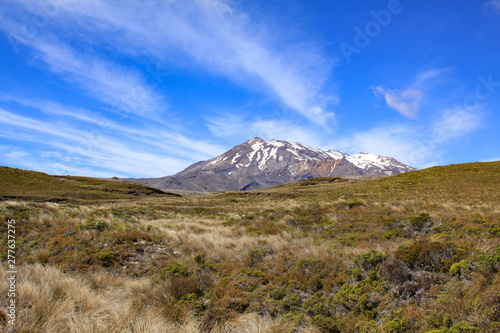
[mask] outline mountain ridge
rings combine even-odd
[[[235,146],[226,152],[209,160],[194,163],[175,175],[156,178],[128,179],[127,180],[163,189],[171,189],[207,192],[261,189],[311,178],[341,176],[379,175],[386,176],[417,170],[390,157],[363,152],[352,155],[333,150],[323,150],[294,142],[274,139],[268,141],[256,137],[239,145]]]

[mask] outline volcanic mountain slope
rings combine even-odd
[[[232,191],[258,189],[319,177],[366,175],[393,175],[405,172],[416,170],[390,157],[385,157],[367,153],[359,153],[352,156],[338,151],[329,150],[325,151],[303,145],[299,143],[277,140],[267,141],[257,137],[235,147],[225,153],[213,159],[196,163],[173,176],[158,178],[128,179],[139,183],[163,189],[175,189],[195,191]]]

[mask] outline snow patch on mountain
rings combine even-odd
[[[242,155],[239,153],[237,153],[233,158],[231,161],[231,165],[235,165],[233,164],[237,163],[238,156],[239,157]]]
[[[284,147],[285,145],[282,141],[273,139],[273,140],[268,141],[267,140],[268,144],[272,145],[276,147]]]
[[[238,169],[256,167],[259,171],[269,170],[270,163],[275,166],[290,158],[298,163],[308,161],[321,161],[328,158],[335,160],[339,160],[344,159],[362,170],[367,170],[387,175],[403,172],[412,170],[413,169],[391,158],[363,152],[352,155],[333,150],[324,151],[318,148],[306,146],[297,142],[293,142],[273,139],[268,141],[259,138],[255,138],[240,145],[248,147],[246,151],[236,151],[236,153],[230,156],[231,160],[231,165]],[[227,157],[220,156],[207,164],[213,166],[223,163]],[[310,166],[305,166],[306,171]],[[232,149],[240,147],[238,146]]]
[[[346,159],[358,167],[364,169],[375,166],[384,169],[392,166],[394,160],[390,158],[377,155],[371,153],[367,153],[361,152],[362,153],[355,154],[351,156],[346,156]]]
[[[199,161],[173,176],[159,178],[157,182],[165,189],[171,188],[204,191],[222,191],[245,190],[269,187],[317,177],[333,177],[371,175],[391,175],[416,170],[390,157],[386,157],[368,153],[359,153],[351,156],[335,150],[323,150],[298,143],[280,140],[274,140],[266,141],[259,138],[255,138],[234,147],[223,154],[207,161]]]
[[[327,150],[325,153],[330,157],[336,160],[339,159],[341,159],[349,155],[339,152],[340,151]]]

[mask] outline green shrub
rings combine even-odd
[[[386,324],[385,332],[390,333],[402,333],[419,332],[421,331],[416,323],[413,322],[403,316],[403,310],[397,310],[391,313],[392,320]]]
[[[205,264],[206,260],[206,253],[204,252],[200,253],[197,253],[194,257],[195,262],[200,265]]]
[[[159,277],[162,279],[173,278],[171,277],[187,276],[188,274],[188,268],[184,264],[170,263],[166,265],[166,266],[162,268],[162,272]]]
[[[99,261],[101,261],[102,262],[104,266],[109,266],[112,264],[116,257],[116,253],[115,253],[111,251],[106,251],[108,252],[99,252],[98,257]]]
[[[374,320],[369,320],[371,321],[364,321],[358,322],[355,326],[355,330],[356,328],[357,332],[370,333],[379,333],[381,332],[380,329],[377,324]]]
[[[500,237],[500,225],[498,224],[493,224],[489,227],[488,231],[490,234],[496,237]]]
[[[340,288],[331,301],[332,303],[332,308],[338,309],[342,308],[346,311],[351,312],[356,315],[362,314],[368,318],[374,318],[376,314],[374,310],[380,302],[379,293],[383,289],[382,285],[379,281],[368,279],[363,280],[352,285],[346,283]]]
[[[468,322],[464,321],[455,324],[451,327],[449,328],[445,328],[434,330],[428,331],[425,333],[472,333],[477,332],[480,330],[478,328],[470,326]]]
[[[500,270],[500,245],[496,245],[495,250],[493,254],[482,254],[478,255],[474,264],[474,269],[480,272],[481,274],[489,279]]]
[[[408,324],[408,320],[404,318],[396,317],[387,324],[386,331],[388,333],[395,333],[410,332],[405,328]]]
[[[449,270],[450,275],[456,277],[469,273],[469,261],[467,260],[463,260],[450,266],[450,272]]]
[[[321,315],[317,315],[312,318],[312,320],[314,325],[319,328],[321,332],[328,333],[339,333],[343,332],[343,323],[341,319],[334,318],[330,317],[325,317]]]
[[[274,299],[275,300],[281,300],[286,296],[286,292],[285,288],[279,287],[272,289],[269,293],[270,298]]]
[[[331,316],[331,312],[328,304],[328,300],[321,292],[317,292],[311,296],[304,302],[303,307],[304,311],[308,314],[312,316],[320,315],[326,317]]]
[[[268,282],[264,273],[257,269],[246,268],[242,268],[238,277],[236,281],[239,288],[250,293],[260,286],[268,283]]]
[[[248,277],[257,278],[265,280],[266,278],[265,274],[259,270],[255,269],[247,268],[242,268],[240,271],[240,273],[247,275]]]
[[[354,268],[351,273],[352,278],[356,281],[361,281],[362,279],[362,272],[360,268]]]
[[[89,219],[85,225],[85,228],[90,230],[93,229],[101,231],[108,228],[107,223],[102,220],[98,220],[90,219],[90,221]]]
[[[366,271],[369,271],[375,268],[387,258],[387,256],[380,252],[375,250],[372,250],[372,251],[356,256],[353,261],[357,265],[361,267]]]
[[[302,299],[300,295],[296,293],[293,293],[281,301],[280,304],[284,309],[286,311],[293,312],[297,312],[301,311],[302,303]]]
[[[449,333],[473,333],[479,331],[479,329],[475,327],[471,327],[468,322],[462,321],[460,322],[455,324],[446,332]]]
[[[263,251],[260,249],[253,249],[248,251],[249,257],[250,255],[252,265],[254,265],[254,264],[262,259],[264,255]]]
[[[401,246],[395,253],[396,258],[403,261],[412,269],[422,269],[432,271],[448,270],[452,263],[450,261],[458,252],[454,245],[451,243],[427,242],[422,240],[409,246]]]

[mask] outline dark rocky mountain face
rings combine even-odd
[[[255,138],[240,145],[213,159],[196,163],[173,176],[145,179],[130,179],[130,180],[162,189],[173,189],[195,191],[232,191],[256,189],[260,189],[317,177],[375,175],[392,175],[404,172],[416,170],[390,157],[385,157],[367,153],[362,153],[351,155],[331,150],[325,151],[303,145],[299,143],[277,140],[266,141],[259,138]]]

